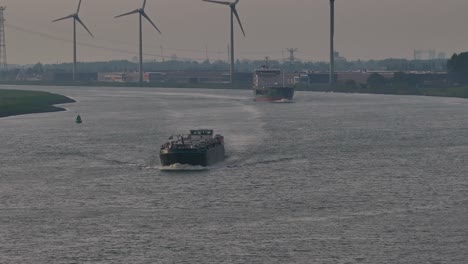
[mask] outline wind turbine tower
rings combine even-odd
[[[149,17],[145,12],[146,0],[144,0],[142,8],[137,9],[133,11],[116,16],[114,17],[116,18],[125,16],[133,14],[139,14],[139,81],[141,85],[143,82],[143,76],[144,72],[143,67],[143,40],[142,21],[144,17],[161,35],[161,32],[155,24]]]
[[[93,35],[85,25],[82,21],[79,16],[79,13],[81,5],[82,0],[79,0],[78,8],[77,9],[76,13],[67,16],[62,18],[61,18],[51,21],[54,22],[69,19],[73,19],[73,81],[76,81],[77,56],[76,39],[76,22],[80,23],[87,32],[93,37],[95,37]]]
[[[335,67],[334,62],[335,64],[334,51],[334,8],[335,0],[330,0],[330,64],[329,83],[331,87],[334,83],[334,79]]]
[[[5,31],[5,23],[4,12],[7,8],[4,6],[0,6],[0,70],[3,71],[8,71],[7,60],[6,46]]]
[[[234,44],[234,16],[235,16],[239,24],[241,29],[244,36],[245,38],[245,32],[242,25],[240,18],[237,11],[236,7],[239,1],[240,0],[236,0],[235,2],[220,1],[214,0],[204,0],[202,1],[220,4],[229,6],[230,8],[230,31],[231,29],[230,36],[230,43],[231,41],[230,48],[230,69],[231,83],[233,83],[233,77],[235,69]]]

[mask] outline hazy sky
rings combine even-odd
[[[395,58],[412,58],[413,49],[432,49],[449,54],[468,50],[468,15],[468,0],[336,0],[336,49],[348,59]],[[329,0],[240,0],[238,10],[248,37],[243,37],[236,24],[236,58],[262,59],[266,56],[281,60],[283,50],[287,48],[298,48],[297,57],[306,60],[326,60],[328,56]],[[227,46],[229,39],[229,8],[196,0],[148,0],[147,12],[164,34],[160,36],[145,22],[144,31],[145,59],[159,59],[159,55],[205,59],[207,45],[210,59],[227,59]],[[78,0],[0,0],[0,5],[8,6],[5,15],[7,22],[6,32],[8,63],[42,63],[70,62],[72,58],[72,20],[50,23],[54,19],[71,14],[75,11]],[[80,16],[96,37],[92,38],[79,27],[78,42],[86,44],[78,46],[78,57],[80,61],[94,61],[114,59],[129,59],[137,55],[138,15],[116,19],[112,16],[139,8],[143,0],[83,0]]]

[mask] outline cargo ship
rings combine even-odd
[[[265,65],[260,68],[255,70],[253,79],[254,83],[253,87],[254,93],[254,101],[279,102],[292,102],[294,94],[294,87],[290,87],[285,84],[285,80],[284,75],[280,69],[272,69],[268,64],[268,58]]]
[[[162,145],[160,149],[160,157],[161,165],[165,167],[177,164],[197,166],[210,166],[225,159],[224,137],[220,135],[213,135],[213,130],[209,129],[199,129],[197,130],[190,130],[190,134],[186,135],[174,135],[169,138],[169,141]]]

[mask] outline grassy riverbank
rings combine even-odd
[[[50,112],[63,111],[64,109],[53,105],[57,104],[70,103],[75,102],[75,101],[67,97],[61,95],[53,94],[45,92],[31,91],[13,90],[4,90],[0,89],[0,117],[36,113]]]

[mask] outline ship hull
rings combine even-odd
[[[176,149],[178,150],[170,149],[164,149],[160,151],[160,157],[161,165],[165,167],[170,166],[176,164],[180,164],[196,166],[209,166],[221,161],[225,159],[225,150],[223,145],[219,145],[205,150],[193,149]]]
[[[290,87],[269,87],[267,88],[255,88],[254,90],[254,94],[255,98],[254,101],[262,102],[273,102],[288,101],[292,101],[294,96],[294,88]]]

